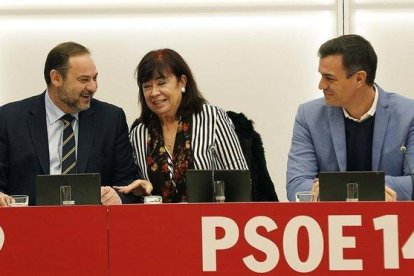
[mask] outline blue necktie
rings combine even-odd
[[[60,118],[64,124],[63,134],[62,153],[62,160],[61,162],[62,174],[72,174],[76,173],[76,150],[75,137],[73,129],[70,123],[73,121],[74,117],[69,114],[66,114]]]

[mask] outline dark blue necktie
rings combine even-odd
[[[73,121],[74,117],[69,114],[66,114],[60,118],[64,124],[63,134],[62,153],[62,160],[61,162],[62,174],[72,174],[76,173],[76,150],[75,137],[73,129],[71,123]]]

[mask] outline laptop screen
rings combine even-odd
[[[378,171],[347,171],[345,172],[319,172],[319,187],[320,201],[346,201],[347,195],[347,183],[358,183],[358,201],[385,201],[385,179],[384,172]]]
[[[96,173],[88,173],[86,174],[77,174],[55,175],[38,175],[36,178],[36,185],[35,190],[36,204],[37,206],[44,205],[61,205],[61,187],[66,186],[70,186],[72,204],[77,205],[101,205],[100,195],[101,179],[100,174]]]
[[[247,170],[214,170],[214,179],[224,181],[225,185],[225,202],[251,202],[251,189],[250,172]],[[214,194],[212,182],[212,170],[195,170],[189,169],[186,174],[187,198],[188,202],[214,202]]]

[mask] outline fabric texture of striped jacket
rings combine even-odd
[[[211,169],[213,156],[211,149],[213,145],[216,149],[217,155],[214,159],[216,165],[216,169],[220,170],[233,169],[248,169],[238,138],[235,132],[233,123],[224,110],[215,106],[204,104],[201,112],[192,115],[192,137],[191,146],[193,151],[194,161],[194,169],[201,169],[199,170]],[[142,122],[132,129],[130,133],[130,139],[133,147],[135,159],[138,166],[140,178],[149,180],[146,161],[147,153],[147,147],[148,129]]]

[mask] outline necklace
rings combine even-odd
[[[171,154],[172,151],[173,153],[173,149],[172,145],[166,144],[165,143],[165,147],[170,154]]]
[[[164,145],[167,150],[171,153],[173,152],[175,141],[177,131],[178,121],[175,121],[172,127],[168,128],[165,126],[163,126],[163,131]]]

